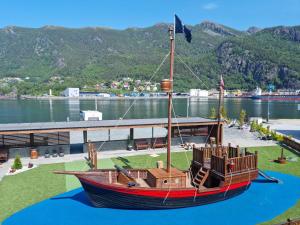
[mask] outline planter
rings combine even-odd
[[[30,158],[33,159],[37,159],[38,157],[38,151],[35,149],[31,149],[30,152]]]

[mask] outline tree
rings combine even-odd
[[[216,111],[215,107],[211,107],[210,109],[210,113],[209,118],[212,119],[216,119],[217,118]]]
[[[15,159],[13,164],[12,169],[17,169],[15,170],[19,169],[22,169],[22,165],[21,160],[19,155],[17,155]]]
[[[242,109],[240,113],[239,120],[240,127],[242,127],[244,125],[246,116],[246,111]]]
[[[224,106],[221,106],[220,112],[221,116],[221,118],[226,119],[227,119],[227,111]]]

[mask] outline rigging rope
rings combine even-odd
[[[179,127],[178,119],[177,118],[174,107],[173,108],[173,104],[172,103],[172,108],[175,120],[176,120],[177,127],[178,131],[182,144],[184,144],[183,141],[181,133]],[[188,169],[191,180],[192,183],[194,180],[194,178],[191,170],[191,166],[188,168],[190,169]],[[195,203],[196,197],[197,189],[195,185],[194,188],[195,186],[195,191],[193,200]],[[184,151],[186,157],[187,165],[190,165],[189,161],[186,151]],[[198,174],[201,169],[202,168],[200,168],[198,172]]]
[[[183,62],[183,64],[192,74],[194,76],[203,84],[204,84],[207,89],[209,89],[209,87],[196,75],[193,71],[183,60],[180,56],[180,55],[175,52],[177,56],[181,62],[182,64]]]
[[[151,82],[155,75],[156,75],[163,65],[165,61],[168,57],[170,53],[171,52],[168,52],[163,59],[161,63],[154,72],[148,81],[149,82]],[[118,122],[114,127],[114,128],[119,126],[121,120],[123,120],[137,100],[137,97],[128,108],[127,110],[118,121]],[[103,141],[101,145],[98,147],[97,151],[100,151],[103,146],[107,141],[106,139],[105,141]]]
[[[184,144],[180,129],[179,130],[179,125],[177,117],[175,113],[174,107],[172,103],[172,109],[175,121],[176,121],[176,123],[179,135],[181,142],[181,144]],[[188,157],[186,151],[184,151],[185,153],[187,163],[189,166],[189,162]]]
[[[225,192],[224,193],[224,198],[225,198],[228,191],[231,185],[232,181],[232,172],[230,168],[229,167],[230,175],[231,175],[230,178],[230,182]],[[226,169],[226,168],[225,167],[225,169]]]

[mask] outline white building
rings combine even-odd
[[[102,120],[102,112],[96,111],[92,111],[88,110],[86,111],[80,111],[80,119],[86,121],[91,120],[95,121],[96,120]]]
[[[79,97],[79,88],[68,88],[62,92],[62,95],[66,97]]]
[[[95,96],[100,97],[110,97],[110,94],[106,93],[99,93]]]
[[[261,96],[262,94],[262,89],[258,87],[255,87],[257,88],[253,91],[253,95],[256,96]]]
[[[191,97],[208,97],[208,92],[207,90],[197,89],[190,89],[190,93],[189,93]]]

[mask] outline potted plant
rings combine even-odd
[[[130,135],[128,135],[127,144],[127,150],[131,151],[132,149],[133,151],[133,142],[130,138]]]
[[[23,165],[22,167],[22,163],[19,155],[17,155],[12,166],[12,169],[16,170],[21,169],[22,169]]]

